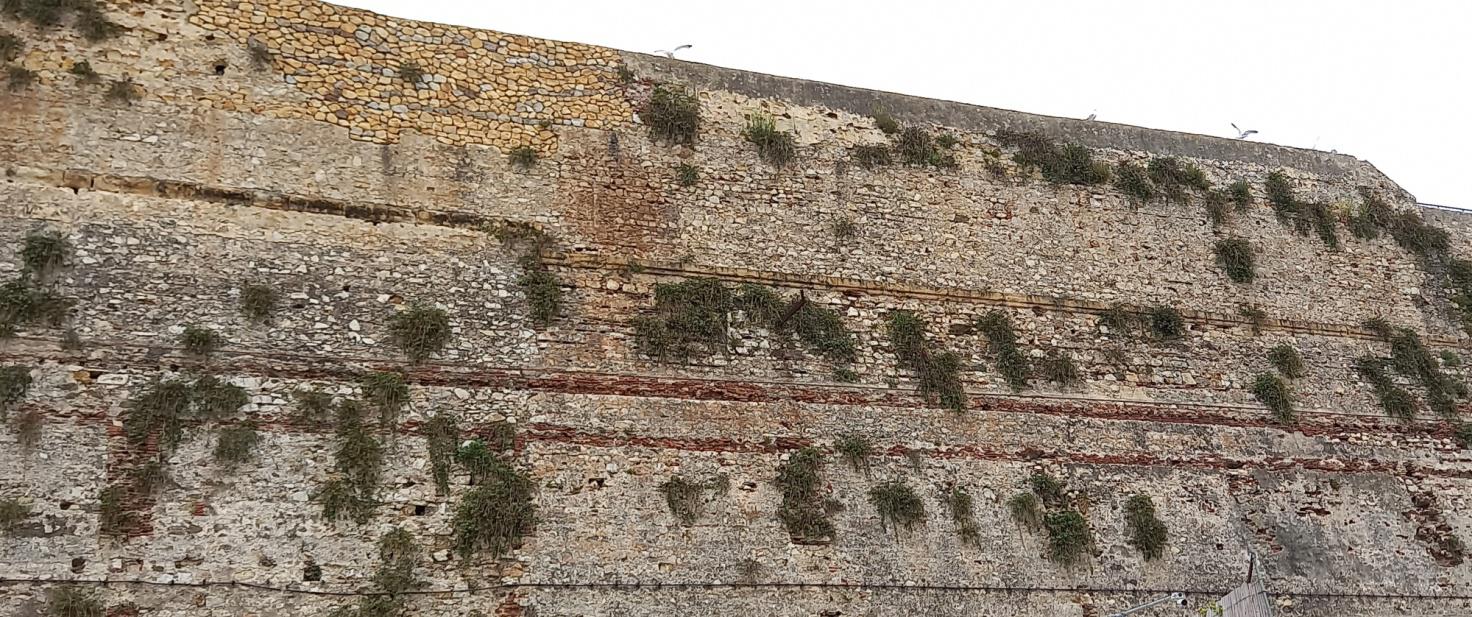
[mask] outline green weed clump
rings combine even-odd
[[[1285,377],[1289,379],[1298,379],[1306,374],[1305,365],[1299,352],[1291,345],[1285,343],[1276,346],[1269,351],[1269,362]]]
[[[452,331],[448,316],[443,310],[435,307],[416,304],[394,314],[389,321],[389,332],[391,337],[410,361],[415,363],[422,362],[443,349],[451,339]]]
[[[203,358],[220,349],[225,339],[212,329],[195,324],[188,324],[178,338],[178,342],[185,352],[191,355]]]
[[[834,448],[841,458],[856,471],[867,470],[869,465],[868,460],[875,450],[872,444],[866,437],[855,434],[846,434],[839,437],[834,443]]]
[[[887,135],[893,135],[898,133],[901,129],[901,125],[888,111],[881,109],[877,109],[871,114],[876,127],[882,132]]]
[[[932,349],[926,338],[927,323],[921,318],[907,309],[890,312],[888,330],[891,346],[901,366],[912,371],[918,377],[920,394],[928,401],[937,402],[943,407],[957,411],[964,411],[966,404],[966,395],[960,379],[961,358],[953,352]]]
[[[850,158],[855,162],[866,169],[871,169],[892,164],[893,158],[890,147],[883,144],[866,144],[853,147],[850,151]]]
[[[1117,164],[1113,177],[1113,181],[1116,188],[1136,202],[1143,203],[1153,200],[1159,193],[1146,170],[1135,163],[1129,162]]]
[[[978,320],[977,327],[987,337],[990,351],[995,357],[997,370],[1014,390],[1021,390],[1029,385],[1031,366],[1026,356],[1017,345],[1017,339],[1010,317],[1003,311],[991,311]]]
[[[52,327],[59,326],[72,306],[72,301],[53,292],[36,286],[32,281],[23,278],[10,281],[0,287],[0,338],[12,336],[18,327],[24,325],[40,325]]]
[[[1274,413],[1275,418],[1281,423],[1287,424],[1294,420],[1295,413],[1291,393],[1285,381],[1277,375],[1270,373],[1261,373],[1255,377],[1252,391],[1257,400],[1263,404]]]
[[[824,542],[833,538],[834,530],[822,491],[824,463],[822,453],[810,446],[795,452],[778,468],[776,482],[783,495],[778,515],[794,541],[811,543]]]
[[[378,421],[381,428],[392,430],[396,426],[403,407],[407,404],[409,397],[409,386],[403,373],[388,371],[365,374],[360,383],[364,397],[378,412]]]
[[[102,600],[94,593],[75,585],[63,585],[48,589],[45,609],[47,617],[101,617],[105,614]]]
[[[528,145],[521,145],[511,149],[507,155],[509,163],[514,167],[519,168],[524,170],[532,168],[537,162],[539,157],[535,149]]]
[[[704,491],[706,487],[704,483],[691,481],[679,475],[674,475],[668,480],[661,484],[658,489],[665,499],[667,507],[680,523],[685,526],[692,526],[702,513],[704,508]]]
[[[1093,537],[1086,518],[1079,512],[1073,508],[1046,514],[1042,523],[1048,534],[1048,556],[1054,562],[1066,566],[1076,564],[1086,556],[1093,544]]]
[[[239,302],[241,313],[251,321],[258,323],[268,322],[274,314],[280,296],[273,288],[268,285],[252,283],[242,285]]]
[[[122,422],[124,433],[131,444],[141,445],[151,437],[155,437],[162,452],[169,453],[182,441],[184,424],[189,418],[188,413],[191,407],[192,391],[190,385],[181,379],[163,380],[155,379],[127,403]]]
[[[308,425],[324,424],[332,417],[332,394],[312,389],[303,389],[291,393],[297,408],[296,419]]]
[[[850,362],[855,352],[853,337],[836,311],[818,306],[800,295],[787,301],[768,288],[750,284],[743,285],[735,292],[713,279],[696,278],[677,283],[656,285],[654,310],[635,319],[635,341],[642,354],[663,361],[686,361],[725,350],[728,345],[728,331],[735,320],[733,314],[739,312],[741,322],[763,327],[779,335],[794,337],[821,355],[838,362]]]
[[[25,236],[21,256],[23,273],[36,279],[44,281],[49,279],[64,266],[72,250],[71,243],[58,231],[32,231]]]
[[[1149,329],[1156,338],[1169,340],[1181,338],[1184,334],[1185,330],[1184,318],[1178,310],[1166,305],[1155,305],[1150,308],[1145,316]]]
[[[1238,237],[1231,237],[1216,241],[1215,250],[1217,261],[1232,281],[1238,283],[1251,283],[1255,277],[1255,261],[1254,252],[1251,245],[1246,239]]]
[[[1388,417],[1403,421],[1409,421],[1414,418],[1417,410],[1417,404],[1414,397],[1407,391],[1396,384],[1386,371],[1386,360],[1367,355],[1357,358],[1354,364],[1355,371],[1372,386],[1379,404]]]
[[[481,475],[480,480],[474,488],[467,492],[458,506],[451,522],[456,550],[465,558],[479,551],[486,551],[498,558],[520,545],[522,538],[535,529],[536,509],[533,499],[533,484],[525,475],[504,462],[494,461]]]
[[[340,607],[329,613],[327,617],[400,617],[408,613],[408,593],[423,586],[415,572],[420,549],[409,532],[400,528],[395,528],[380,537],[379,550],[380,564],[372,579],[379,592],[359,596],[356,605]]]
[[[930,135],[918,127],[907,127],[901,132],[896,140],[895,149],[901,160],[907,164],[918,166],[929,166],[941,168],[953,168],[957,166],[957,162],[953,154],[938,146]]]
[[[1395,328],[1388,339],[1391,347],[1390,363],[1396,371],[1419,382],[1426,392],[1426,404],[1435,412],[1444,417],[1453,417],[1457,415],[1457,401],[1467,397],[1468,390],[1465,384],[1442,372],[1440,364],[1413,330],[1402,327]]]
[[[1174,201],[1187,201],[1191,190],[1206,192],[1212,188],[1212,184],[1201,169],[1192,163],[1173,157],[1152,158],[1148,164],[1148,172],[1151,179],[1166,197]]]
[[[350,518],[359,524],[365,524],[370,520],[377,503],[377,493],[383,462],[383,448],[366,424],[362,407],[356,400],[344,400],[337,405],[335,434],[336,440],[334,473],[318,492],[316,497],[323,507],[323,517],[330,521]]]
[[[44,417],[41,411],[32,409],[13,416],[10,421],[18,443],[22,448],[32,449],[39,443],[44,422]]]
[[[224,381],[212,375],[206,375],[196,379],[190,387],[189,399],[193,404],[196,417],[206,421],[218,421],[232,415],[249,402],[249,397],[244,388]]]
[[[1291,224],[1297,233],[1304,236],[1313,231],[1330,248],[1337,248],[1339,244],[1337,233],[1337,218],[1325,204],[1304,202],[1299,199],[1286,175],[1278,170],[1269,174],[1265,186],[1266,194],[1276,216],[1280,223]]]
[[[796,160],[796,139],[791,133],[778,130],[772,117],[764,113],[756,112],[748,115],[743,137],[756,147],[759,157],[764,161],[776,167],[784,167]]]
[[[1127,501],[1125,509],[1125,518],[1130,544],[1139,549],[1146,561],[1157,559],[1163,554],[1163,550],[1168,538],[1168,527],[1157,517],[1153,500],[1146,494],[1135,494]]]
[[[1016,148],[1018,152],[1012,158],[1019,166],[1039,169],[1044,179],[1057,184],[1093,185],[1108,182],[1111,174],[1108,163],[1093,160],[1092,152],[1088,148],[1074,144],[1058,145],[1048,138],[1036,132],[1022,132],[1006,130],[998,132],[997,139],[1005,146]]]
[[[981,547],[981,532],[974,516],[974,499],[969,493],[958,486],[950,486],[943,493],[943,500],[954,524],[956,525],[956,531],[963,544],[975,547]]]
[[[697,184],[700,176],[698,167],[688,163],[680,163],[676,169],[676,180],[682,186],[689,187]]]
[[[240,464],[251,460],[254,456],[254,450],[261,440],[254,422],[248,422],[241,425],[222,429],[219,433],[213,455],[215,461],[227,469],[232,469]]]
[[[1067,353],[1054,349],[1048,351],[1044,357],[1038,364],[1038,373],[1042,378],[1066,387],[1077,385],[1084,380],[1072,357]]]
[[[8,532],[12,530],[32,514],[31,509],[28,505],[18,500],[12,499],[0,499],[0,532]]]
[[[640,117],[649,128],[650,139],[693,146],[697,138],[701,120],[701,115],[699,99],[693,91],[664,84],[655,87],[648,102],[640,112]]]
[[[527,297],[530,317],[532,322],[541,327],[549,326],[561,313],[562,301],[562,291],[559,280],[539,259],[528,257],[521,260],[523,270],[517,282]]]
[[[651,314],[639,317],[635,322],[635,338],[641,352],[656,359],[686,361],[692,357],[707,355],[725,349],[728,340],[729,314],[732,307],[732,295],[729,289],[714,279],[695,278],[672,284],[657,284],[655,290],[655,308]]]
[[[1042,530],[1043,512],[1041,502],[1034,493],[1026,492],[1020,492],[1015,494],[1008,500],[1007,504],[1009,515],[1015,522],[1026,530],[1036,532]]]
[[[1064,503],[1066,497],[1065,485],[1049,474],[1039,472],[1029,477],[1029,485],[1034,495],[1041,499],[1043,503],[1051,507]]]
[[[18,365],[7,365],[0,368],[0,418],[4,418],[10,406],[20,401],[28,392],[33,382],[29,367]]]
[[[448,494],[450,481],[450,468],[460,441],[460,430],[452,417],[442,412],[429,419],[424,426],[424,431],[431,468],[432,477],[435,483],[437,494],[442,495]]]
[[[36,82],[38,77],[36,72],[20,66],[11,65],[6,68],[7,89],[12,92],[18,92],[29,88]]]
[[[869,495],[871,502],[879,513],[882,526],[893,531],[897,534],[902,527],[906,532],[912,531],[915,526],[924,523],[926,516],[923,502],[914,490],[900,480],[892,480],[883,483],[870,490]]]

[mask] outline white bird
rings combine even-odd
[[[663,55],[668,58],[674,58],[676,53],[684,49],[691,48],[691,44],[686,44],[675,47],[673,50],[657,50],[653,53]]]
[[[1256,130],[1243,130],[1238,127],[1235,123],[1230,124],[1234,129],[1238,131],[1239,135],[1238,134],[1237,139],[1245,139],[1259,132]]]

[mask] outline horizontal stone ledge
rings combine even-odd
[[[1216,588],[1099,587],[1086,585],[1062,587],[927,583],[782,581],[766,582],[672,581],[644,581],[629,580],[603,582],[543,581],[520,581],[449,588],[408,590],[397,595],[421,595],[452,596],[525,590],[668,591],[706,591],[710,590],[751,591],[830,588],[854,590],[1024,594],[1163,595],[1170,593],[1216,597],[1226,594],[1229,590]],[[303,595],[340,597],[381,596],[387,592],[364,592],[356,589],[348,591],[291,587],[242,581],[210,581],[190,582],[124,578],[86,579],[0,577],[0,586],[59,586],[63,585],[118,586],[130,585],[185,589],[233,587],[256,591]],[[1334,600],[1386,600],[1459,601],[1472,600],[1472,594],[1448,594],[1422,593],[1411,590],[1390,590],[1364,593],[1299,591],[1274,588],[1272,595]]]
[[[262,354],[245,351],[222,351],[213,353],[210,368],[214,374],[257,375],[283,379],[352,381],[369,371],[402,371],[410,384],[435,387],[488,388],[499,390],[741,403],[757,403],[787,401],[810,404],[932,409],[938,414],[955,413],[926,403],[913,388],[897,389],[874,385],[809,384],[793,381],[754,380],[514,366],[462,368],[455,365],[430,362],[412,366],[378,357],[336,357],[324,359],[306,354],[279,352]],[[968,411],[1033,414],[1126,421],[1263,429],[1325,437],[1372,433],[1451,440],[1453,429],[1447,422],[1405,424],[1381,416],[1320,409],[1299,409],[1299,422],[1287,425],[1274,421],[1266,408],[1248,405],[1201,402],[1175,402],[1117,399],[1049,394],[968,392]],[[157,347],[113,343],[105,357],[89,352],[62,351],[59,340],[24,338],[25,349],[13,344],[0,353],[0,363],[47,361],[91,373],[107,373],[176,363],[184,367],[198,364],[181,356],[164,358]]]
[[[384,203],[360,202],[239,187],[223,187],[185,181],[136,176],[124,176],[80,170],[57,171],[22,167],[12,169],[17,177],[60,187],[173,199],[184,199],[235,206],[337,216],[374,223],[405,223],[481,231],[515,220],[484,216],[465,212],[418,209]],[[797,289],[817,289],[914,299],[926,299],[1068,313],[1101,315],[1113,308],[1114,303],[1050,296],[866,281],[860,279],[670,262],[650,262],[603,254],[547,251],[541,256],[546,263],[567,267],[625,272],[635,267],[645,274],[686,278],[707,277],[736,282],[750,282]],[[1380,335],[1360,325],[1316,322],[1268,317],[1257,326],[1260,330],[1377,341]],[[1253,327],[1253,321],[1236,314],[1179,309],[1184,319],[1192,323],[1229,327]],[[1429,336],[1421,332],[1430,347],[1460,348],[1468,338]]]

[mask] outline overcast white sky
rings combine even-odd
[[[1229,2],[1009,0],[1005,2],[913,0],[883,2],[823,0],[653,1],[545,0],[494,2],[470,0],[338,0],[342,3],[390,15],[647,52],[690,42],[679,58],[722,66],[1051,115],[1081,117],[1097,112],[1099,120],[1231,137],[1230,123],[1257,130],[1260,141],[1346,153],[1368,160],[1424,202],[1472,209],[1472,2],[1422,0],[1311,2],[1304,0],[1253,0]]]

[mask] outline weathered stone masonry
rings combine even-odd
[[[401,526],[423,547],[409,613],[427,615],[1101,615],[1170,590],[1188,590],[1194,608],[1241,581],[1252,553],[1283,615],[1462,615],[1472,611],[1471,575],[1456,538],[1472,538],[1472,464],[1454,435],[1459,423],[1422,409],[1410,423],[1387,418],[1354,361],[1391,350],[1363,322],[1375,316],[1416,331],[1452,378],[1466,380],[1467,340],[1436,277],[1391,239],[1357,240],[1341,224],[1337,251],[1276,221],[1262,188],[1269,173],[1285,173],[1298,194],[1348,218],[1366,187],[1403,211],[1415,202],[1369,164],[1343,155],[1024,114],[727,70],[570,43],[402,20],[315,2],[103,2],[100,7],[122,30],[101,42],[1,15],[0,28],[25,42],[12,64],[36,72],[32,86],[0,92],[0,279],[19,277],[27,235],[60,231],[72,249],[54,289],[75,302],[61,325],[29,324],[0,344],[0,365],[26,366],[33,383],[6,415],[42,418],[39,442],[26,447],[10,424],[0,434],[0,498],[28,504],[31,514],[0,537],[0,615],[35,615],[62,581],[81,581],[118,615],[321,615],[373,589],[379,537]],[[698,277],[764,285],[836,312],[855,338],[853,361],[836,363],[753,324],[733,324],[729,353],[658,363],[637,350],[635,320],[653,306],[655,285]],[[155,491],[122,494],[136,523],[118,538],[102,530],[104,488],[124,483],[157,450],[129,442],[123,420],[154,379],[207,372],[246,389],[239,419],[259,427],[254,459],[227,471],[213,459],[219,426],[192,423],[166,465],[170,481]],[[453,417],[468,439],[515,428],[508,460],[534,483],[536,529],[506,556],[456,554],[452,517],[473,486],[457,466],[447,495],[435,491],[424,428],[434,416]],[[371,521],[325,521],[316,491],[334,472],[332,426],[302,422],[292,393],[308,388],[353,398],[366,371],[402,371],[411,385],[408,409],[381,437],[388,450]],[[1254,205],[1214,228],[1200,202],[1135,204],[1112,185],[1052,185],[1011,160],[1000,133],[1032,129],[1115,162],[1174,156],[1200,167],[1217,186],[1249,181]],[[1095,540],[1085,563],[1065,568],[1046,559],[1047,539],[1012,520],[1007,503],[1040,470],[1065,481]],[[913,373],[897,364],[886,324],[902,308],[928,320],[930,341],[959,355],[967,410],[942,410],[918,397]],[[779,519],[778,468],[805,445],[829,453],[821,490],[838,502],[831,543],[795,543]],[[974,322],[991,310],[1006,311],[1029,358],[1060,352],[1076,361],[1083,383],[1009,389]],[[870,116],[878,108],[931,133],[954,135],[956,168],[853,165],[851,148],[889,142]],[[694,147],[652,143],[638,111],[660,83],[687,86],[700,100],[701,128]],[[548,328],[532,325],[522,251],[496,237],[508,222],[528,223],[554,239],[534,255],[561,285],[563,310]],[[407,365],[388,332],[393,314],[415,304],[445,310],[454,333],[426,363]],[[1291,381],[1298,421],[1278,423],[1251,392],[1272,348],[1286,342],[1303,354],[1307,375]],[[1110,333],[1099,324],[1114,303],[1179,308],[1187,331],[1174,342]],[[882,528],[869,489],[895,478],[915,489],[928,513],[923,526],[899,535]],[[1146,562],[1128,541],[1125,502],[1148,494],[1170,533],[1162,558]],[[741,133],[754,110],[796,135],[797,163],[781,169],[762,162]],[[681,526],[658,487],[674,475],[728,487],[701,493],[702,516]],[[1215,263],[1213,242],[1231,234],[1255,247],[1257,280],[1233,284]],[[265,283],[281,293],[275,318],[261,325],[240,314],[244,284]],[[963,543],[941,497],[951,485],[970,492],[979,538]],[[207,363],[182,352],[177,338],[185,324],[207,325],[226,338]],[[1450,232],[1453,253],[1472,256],[1471,218],[1453,211],[1424,211],[1425,220]],[[836,439],[862,434],[877,450],[862,471],[833,455]],[[105,96],[109,83],[128,77],[142,97],[131,105]],[[525,145],[537,154],[530,168],[512,165],[507,154]],[[102,80],[88,85],[68,71],[85,59]],[[693,186],[677,181],[680,163],[700,170]],[[1266,313],[1258,325],[1239,311],[1246,305]]]

